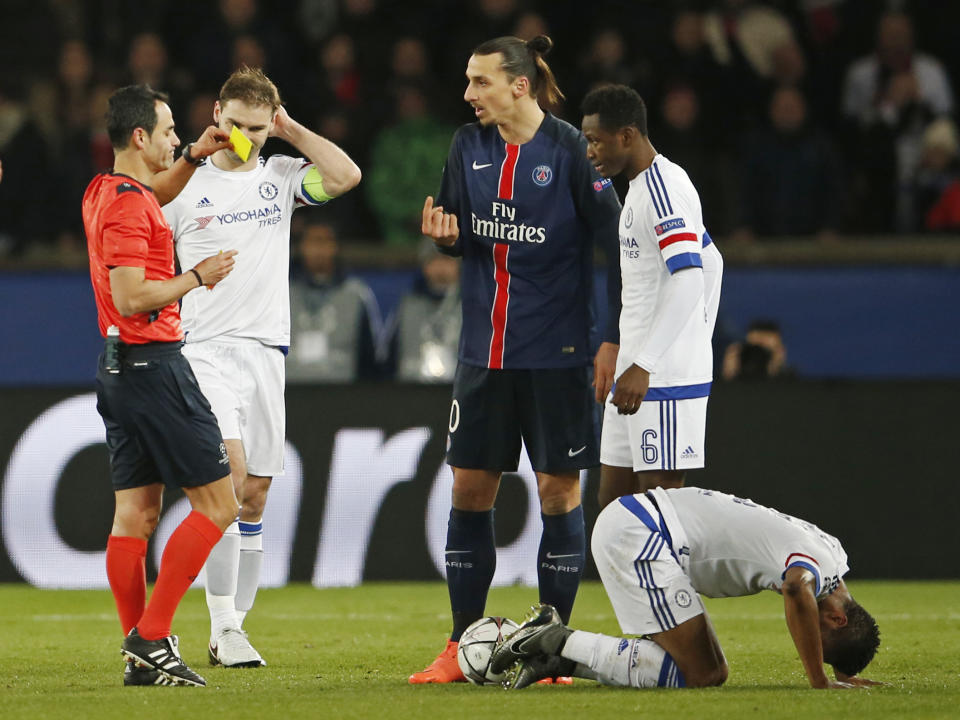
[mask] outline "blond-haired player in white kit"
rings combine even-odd
[[[698,193],[682,168],[656,152],[647,134],[646,108],[638,93],[623,85],[598,87],[584,98],[582,129],[588,143],[587,156],[604,178],[625,174],[630,182],[621,213],[619,230],[622,283],[621,340],[614,388],[606,402],[601,443],[601,482],[599,496],[601,508],[619,496],[655,487],[682,487],[686,469],[704,467],[706,414],[713,369],[711,338],[717,314],[723,266],[722,258],[705,229]]]
[[[198,256],[208,257],[227,247],[239,250],[232,280],[184,301],[181,312],[186,339],[184,352],[216,416],[229,454],[236,493],[242,506],[238,522],[229,527],[206,563],[207,602],[211,618],[210,662],[230,667],[254,667],[265,664],[242,630],[243,619],[253,605],[262,566],[262,516],[271,479],[283,471],[285,434],[284,357],[290,341],[288,269],[291,215],[297,207],[320,205],[359,184],[361,171],[339,147],[293,120],[283,107],[276,87],[259,69],[242,67],[226,80],[212,111],[216,125],[229,132],[237,129],[253,144],[246,160],[235,150],[220,150],[200,165],[183,191],[163,211],[173,230],[180,267],[193,267]],[[284,139],[305,157],[260,157],[260,149],[269,137]],[[182,153],[190,162],[189,144]]]
[[[857,676],[871,661],[879,644],[879,631],[873,618],[852,598],[842,578],[848,570],[847,556],[837,539],[810,523],[722,492],[693,488],[655,488],[642,494],[624,496],[606,506],[597,518],[591,541],[594,559],[622,631],[643,638],[619,638],[565,628],[553,608],[544,605],[494,652],[492,670],[496,673],[512,665],[511,686],[520,689],[541,678],[559,674],[591,678],[612,685],[640,687],[697,687],[721,685],[729,675],[726,660],[698,593],[711,597],[736,597],[769,590],[782,594],[787,627],[812,688],[838,688],[877,684]],[[828,679],[823,664],[832,664],[835,680]]]

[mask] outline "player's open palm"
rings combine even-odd
[[[434,200],[432,196],[427,196],[422,213],[422,233],[430,237],[438,244],[446,246],[454,245],[459,235],[458,221],[455,214],[443,212],[442,206],[433,206]]]
[[[211,288],[226,277],[234,268],[235,262],[234,258],[237,254],[237,250],[229,250],[207,258],[196,265],[194,269],[200,274],[202,282],[210,288]]]

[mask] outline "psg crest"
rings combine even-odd
[[[539,165],[533,170],[532,177],[535,184],[542,187],[547,185],[551,182],[553,175],[552,169],[547,165]]]

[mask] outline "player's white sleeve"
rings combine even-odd
[[[714,243],[712,242],[701,250],[701,254],[704,286],[704,297],[707,320],[708,337],[712,337],[717,317],[721,289],[724,264],[722,256]]]
[[[666,282],[662,303],[658,305],[653,325],[649,334],[632,362],[649,372],[653,372],[658,361],[678,338],[692,315],[698,308],[700,300],[704,293],[704,273],[699,266],[691,266],[670,274]]]

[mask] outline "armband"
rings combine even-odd
[[[316,202],[323,203],[334,198],[327,194],[323,185],[323,179],[316,167],[312,166],[307,172],[302,182],[302,188],[303,192]]]

